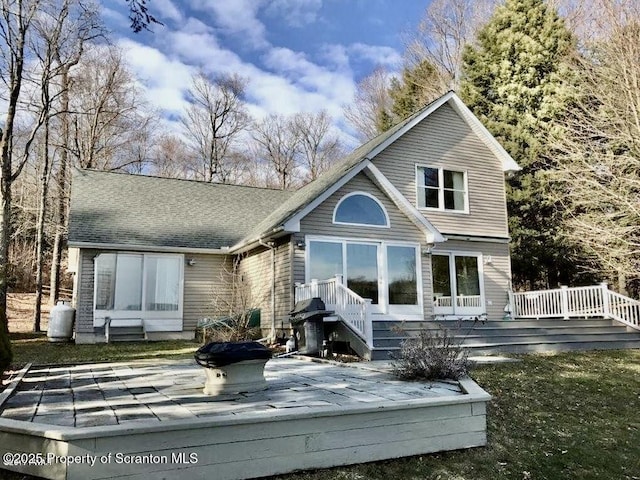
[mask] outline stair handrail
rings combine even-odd
[[[608,289],[608,295],[605,297],[608,311],[608,316],[613,319],[633,329],[640,330],[640,301],[631,298],[612,291]]]
[[[335,312],[351,330],[365,342],[369,348],[373,348],[373,332],[371,314],[371,300],[363,298],[344,284],[342,275],[337,275],[333,278],[320,281],[313,279],[308,284],[295,284],[295,302],[315,297],[319,297],[324,301],[326,308]]]

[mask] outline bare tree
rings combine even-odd
[[[8,326],[6,310],[7,302],[9,247],[11,236],[11,186],[27,163],[29,150],[38,129],[44,121],[44,114],[38,117],[22,152],[17,159],[13,149],[15,124],[21,97],[27,57],[26,48],[33,20],[40,6],[41,1],[2,0],[2,7],[0,23],[0,78],[6,89],[8,101],[0,141],[0,199],[1,203],[0,218],[0,328],[7,332]]]
[[[150,168],[150,173],[157,176],[169,178],[191,178],[191,171],[195,162],[191,152],[185,142],[179,136],[168,134],[166,135],[160,135],[158,139],[151,155]]]
[[[34,34],[30,42],[32,50],[38,60],[38,67],[41,73],[39,84],[40,96],[39,109],[44,113],[44,130],[41,141],[42,161],[40,166],[38,220],[36,227],[36,296],[33,323],[33,331],[40,332],[40,322],[43,280],[44,256],[44,232],[49,190],[49,180],[52,168],[52,156],[50,152],[50,118],[57,113],[67,113],[54,111],[60,97],[65,95],[55,83],[70,66],[77,64],[82,54],[85,43],[101,33],[96,6],[90,2],[86,4],[79,0],[64,0],[60,2],[54,2],[43,4],[34,20]]]
[[[553,176],[557,188],[556,193],[566,212],[564,235],[582,247],[591,257],[593,270],[616,282],[619,290],[625,292],[629,286],[640,281],[640,154],[640,26],[639,15],[630,13],[631,4],[612,3],[599,14],[607,18],[610,35],[589,46],[576,69],[576,75],[582,80],[573,105],[562,122],[557,127],[553,145],[556,149],[559,167]]]
[[[79,167],[103,170],[135,169],[140,161],[139,157],[130,155],[129,148],[145,136],[155,117],[150,113],[133,76],[125,64],[121,51],[113,46],[98,46],[87,50],[79,64],[71,72],[70,108],[73,113],[71,121],[71,133],[72,139],[70,150]]]
[[[298,170],[298,154],[300,141],[289,117],[276,114],[271,114],[255,125],[252,135],[255,142],[257,158],[265,165],[267,170],[274,172],[277,187],[284,190],[295,186]]]
[[[488,21],[496,5],[497,0],[476,0],[471,2],[467,0],[434,0],[429,5],[416,31],[407,43],[406,55],[409,65],[416,66],[421,64],[425,59],[439,70],[441,84],[439,90],[458,90],[460,83],[460,74],[462,62],[462,53],[466,44],[473,43],[478,29]]]
[[[325,110],[315,113],[299,113],[294,115],[291,120],[293,132],[298,139],[299,164],[306,172],[305,183],[315,180],[318,176],[325,171],[342,155],[343,151],[338,136],[331,132],[331,118]]]
[[[344,108],[344,115],[348,122],[355,128],[361,141],[365,141],[371,139],[380,133],[378,126],[381,113],[390,111],[392,104],[392,100],[389,93],[390,77],[386,71],[381,68],[377,68],[373,72],[357,84],[354,102]]]
[[[233,153],[241,134],[251,123],[243,99],[247,81],[237,75],[221,76],[212,81],[202,72],[193,77],[192,86],[187,93],[190,104],[181,120],[184,127],[185,134],[195,153],[203,162],[196,171],[205,181],[227,183],[236,181],[237,170],[236,157]]]

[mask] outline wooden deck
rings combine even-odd
[[[329,467],[486,445],[486,403],[491,397],[472,381],[423,383],[401,382],[382,371],[313,363],[299,360],[276,360],[268,363],[267,379],[272,388],[266,391],[215,400],[200,393],[205,376],[192,365],[174,365],[173,372],[164,365],[134,367],[121,365],[114,367],[117,379],[101,365],[97,366],[122,394],[114,397],[112,406],[117,422],[91,426],[65,426],[61,418],[72,417],[75,423],[84,413],[101,415],[104,405],[86,409],[80,404],[60,405],[39,416],[42,400],[31,417],[19,417],[19,404],[12,406],[11,400],[21,393],[20,385],[0,409],[0,454],[13,453],[14,464],[3,468],[52,479],[157,478],[173,479],[194,478],[225,480],[254,478],[306,469]],[[35,382],[29,385],[29,371],[21,381],[27,386],[22,392],[33,393],[35,387],[46,389],[49,374],[59,389],[73,388],[73,373],[68,388],[58,381],[67,374],[56,371],[34,371]],[[128,402],[138,402],[137,409],[148,408],[155,415],[127,418],[118,412],[132,411]],[[78,391],[90,391],[93,387],[88,380],[88,366],[79,366],[75,371],[83,382],[78,383]],[[169,370],[165,387],[152,386],[151,382],[162,369]],[[178,370],[193,373],[193,381],[175,382]],[[177,405],[163,410],[158,395],[170,398]],[[95,384],[109,392],[109,381],[99,380]],[[171,417],[172,409],[183,412],[184,418]],[[47,417],[58,424],[46,424]],[[196,381],[199,392],[193,390]]]

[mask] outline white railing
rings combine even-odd
[[[306,284],[295,284],[295,302],[316,297],[322,298],[327,310],[332,310],[341,317],[347,326],[366,342],[369,347],[373,349],[373,333],[371,315],[371,300],[362,298],[343,284],[342,275],[338,275],[334,278],[322,281],[313,280]]]
[[[479,295],[470,295],[468,296],[456,296],[455,298],[456,306],[461,308],[474,307],[482,307],[482,297]],[[452,296],[437,296],[434,300],[434,307],[452,307]]]
[[[512,316],[519,318],[556,318],[560,317],[566,319],[579,317],[600,316],[614,319],[631,327],[640,330],[640,302],[616,293],[609,290],[606,282],[596,286],[574,287],[570,288],[564,286],[559,289],[524,292],[509,292],[510,302],[509,306]]]

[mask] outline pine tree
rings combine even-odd
[[[378,113],[376,128],[382,132],[416,112],[433,100],[444,93],[441,89],[441,83],[437,69],[429,62],[425,60],[413,67],[405,67],[402,72],[402,78],[392,78],[389,90],[389,95],[392,102],[390,111],[382,110]]]
[[[557,234],[561,213],[547,198],[546,171],[553,166],[553,156],[545,142],[553,121],[562,115],[570,96],[572,82],[568,64],[575,47],[575,43],[562,18],[543,0],[507,0],[479,32],[477,46],[468,46],[463,53],[463,67],[462,98],[523,169],[508,180],[507,191],[514,280],[517,285],[528,283],[530,287],[545,285],[555,287],[558,282],[568,282],[575,267],[568,260],[569,247],[560,240]]]

